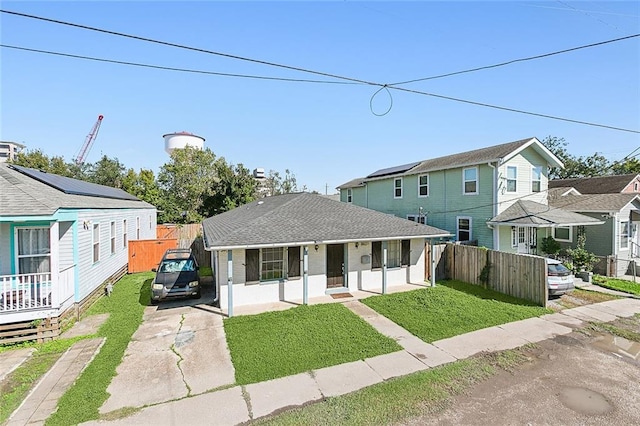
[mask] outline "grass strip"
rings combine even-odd
[[[295,374],[315,369],[349,362],[392,352],[402,349],[394,340],[380,334],[362,319],[354,314],[340,303],[296,307],[289,310],[228,318],[223,321],[228,344],[236,373],[236,383],[241,384],[254,383]]]
[[[98,354],[82,373],[76,382],[63,396],[59,401],[57,411],[46,421],[46,425],[66,425],[77,424],[99,418],[99,407],[105,402],[109,395],[106,390],[111,380],[115,375],[117,367],[121,362],[125,350],[133,334],[141,323],[145,305],[149,305],[152,273],[142,273],[125,276],[117,282],[110,297],[103,297],[89,309],[88,315],[103,313],[110,313],[109,317],[99,330],[97,336],[106,337],[105,343]]]
[[[614,278],[610,278],[602,276],[597,276],[593,278],[593,283],[606,288],[640,296],[640,283],[635,283],[631,281]]]
[[[377,384],[347,395],[330,398],[323,402],[289,411],[275,417],[258,420],[254,424],[284,426],[311,425],[372,425],[401,423],[410,418],[436,412],[446,407],[451,398],[464,392],[476,383],[484,380],[495,374],[504,364],[509,370],[528,360],[519,349],[500,353],[487,354],[471,358]]]
[[[0,424],[3,424],[22,402],[30,391],[40,379],[73,344],[84,337],[77,337],[70,339],[61,339],[41,344],[33,343],[15,345],[15,348],[33,347],[35,351],[22,365],[8,375],[2,382],[0,389]],[[10,347],[4,347],[2,353],[12,349]]]
[[[579,299],[585,302],[590,304],[594,303],[598,303],[606,301],[620,299],[619,296],[593,291],[581,289],[576,289],[565,295],[567,296]]]
[[[616,326],[611,324],[598,322],[592,322],[589,326],[590,330],[605,332],[621,337],[627,340],[636,342],[640,342],[640,333],[624,328]]]
[[[371,297],[361,300],[365,304],[409,331],[426,342],[431,342],[484,328],[543,315],[553,311],[522,300],[474,285],[457,281],[442,281],[437,286],[406,292]]]

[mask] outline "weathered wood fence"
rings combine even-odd
[[[434,250],[436,257],[436,280],[448,279],[463,281],[532,302],[545,307],[548,299],[547,278],[547,269],[545,259],[540,257],[502,252],[472,246],[452,244],[434,245]],[[430,263],[429,256],[426,261]]]

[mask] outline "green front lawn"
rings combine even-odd
[[[320,368],[363,359],[400,350],[402,349],[395,341],[380,334],[363,320],[341,304],[333,303],[313,306],[301,306],[280,312],[268,312],[256,315],[232,317],[224,320],[224,327],[238,384],[253,383],[282,377]]]
[[[431,342],[488,327],[538,316],[554,312],[551,310],[536,306],[531,303],[473,285],[457,281],[442,281],[434,288],[428,288],[407,292],[370,297],[361,301],[365,304],[427,342]]]
[[[593,277],[593,283],[599,286],[628,293],[636,295],[640,295],[640,279],[635,283],[631,281],[600,276]]]

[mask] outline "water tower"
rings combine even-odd
[[[203,149],[205,139],[204,138],[185,131],[180,132],[172,133],[163,135],[164,140],[165,144],[165,150],[170,156],[174,149],[182,149],[188,146],[201,150]]]

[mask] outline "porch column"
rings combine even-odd
[[[232,250],[228,249],[227,252],[227,273],[228,295],[228,317],[233,317],[233,277],[232,279],[233,271]]]
[[[51,302],[53,308],[56,308],[60,306],[60,295],[59,270],[59,224],[57,221],[50,224],[50,268]],[[44,289],[39,290],[44,292]]]
[[[304,245],[303,250],[303,304],[306,305],[308,304],[308,247]]]
[[[430,270],[431,274],[430,281],[431,287],[435,287],[436,285],[436,258],[435,254],[434,249],[435,248],[433,238],[431,238],[430,240],[429,238],[430,246],[430,258],[431,266]]]
[[[383,241],[382,244],[382,279],[382,294],[386,294],[387,286],[387,255],[388,245],[387,241]]]

